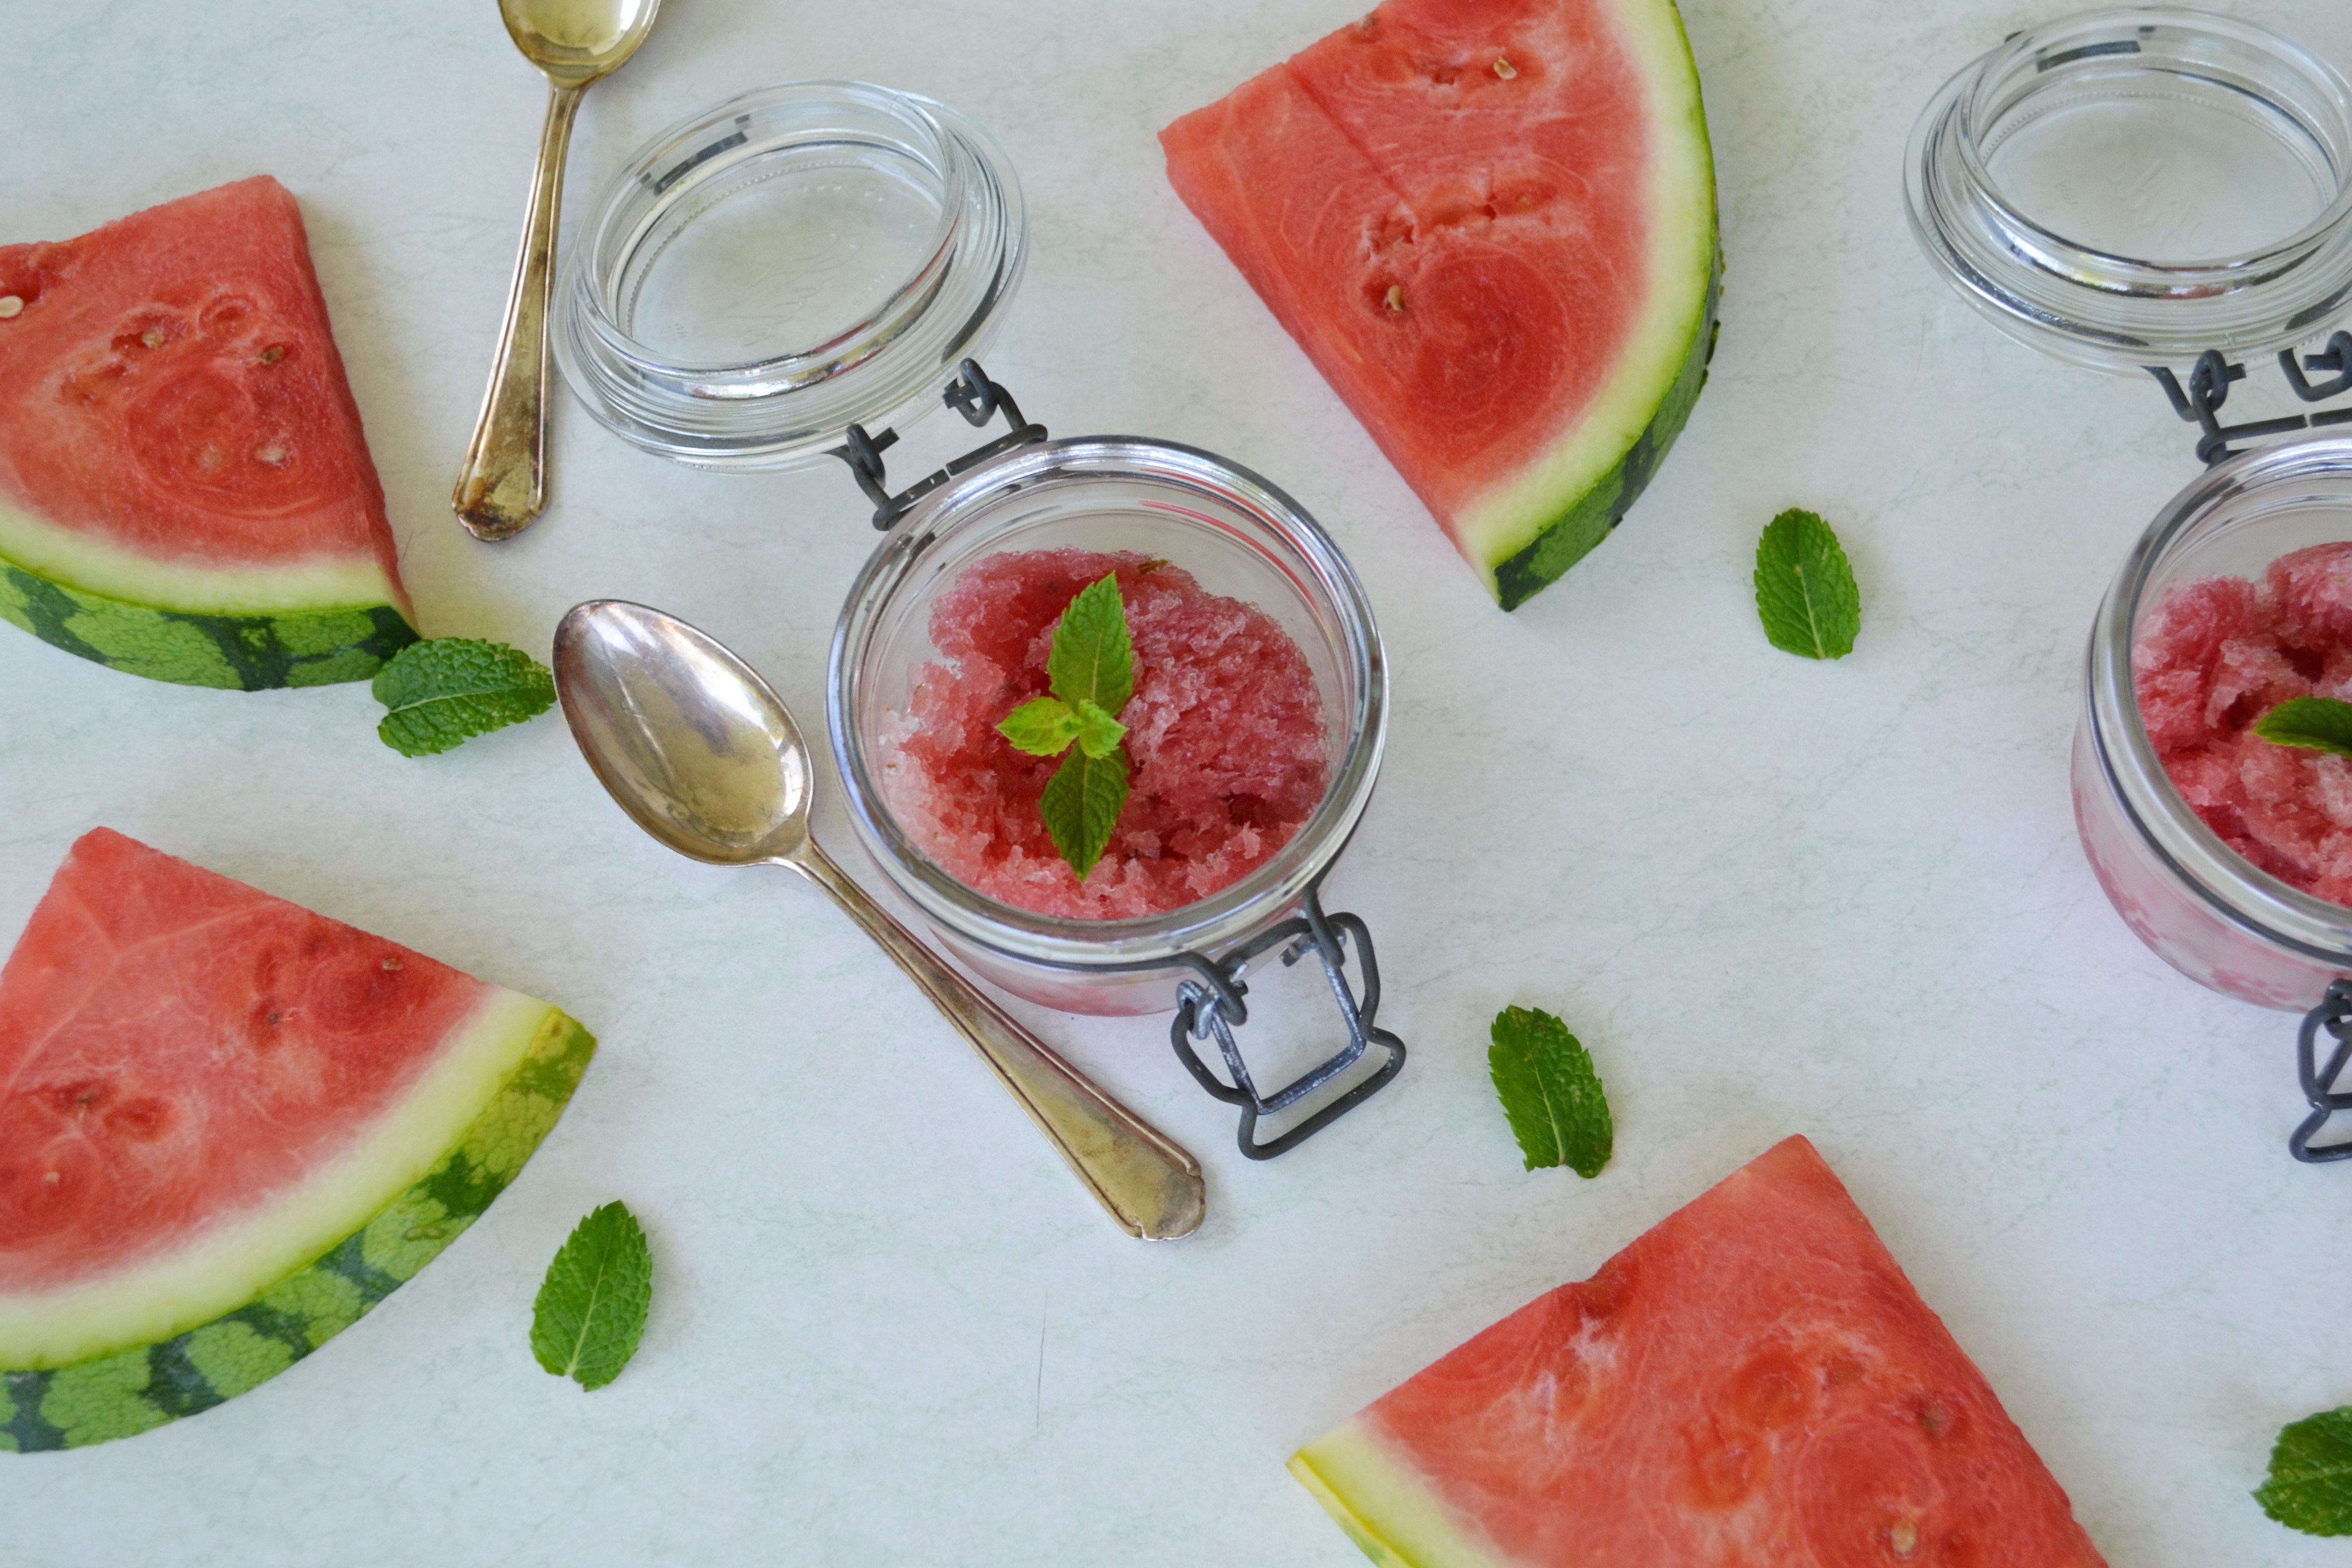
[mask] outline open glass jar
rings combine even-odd
[[[724,468],[780,468],[840,458],[864,490],[885,537],[854,584],[832,647],[826,724],[860,840],[953,957],[1006,991],[1067,1011],[1105,1015],[1176,1011],[1171,1035],[1178,1058],[1208,1092],[1240,1107],[1243,1152],[1260,1158],[1293,1146],[1394,1078],[1404,1045],[1375,1023],[1380,984],[1369,931],[1356,916],[1323,911],[1318,888],[1361,818],[1377,776],[1387,725],[1386,668],[1368,601],[1336,544],[1303,509],[1265,480],[1208,452],[1131,436],[1052,441],[977,364],[1026,258],[1022,201],[1010,164],[980,129],[940,103],[868,84],[804,81],[745,93],[667,130],[637,153],[604,193],[558,292],[556,344],[566,379],[593,416],[636,446],[682,462]],[[1199,900],[1147,919],[1087,920],[1044,917],[992,900],[943,870],[892,815],[877,742],[904,713],[914,669],[929,658],[929,612],[961,570],[984,554],[1060,548],[1142,552],[1184,569],[1209,593],[1249,604],[1282,627],[1312,669],[1328,754],[1328,783],[1319,805],[1263,863]],[[1320,961],[1346,1029],[1339,1050],[1282,1089],[1260,1090],[1233,1037],[1248,1015],[1246,973],[1265,955]],[[1003,413],[1009,431],[894,496],[883,470],[897,426],[943,402],[977,426]],[[1258,1119],[1279,1115],[1287,1130],[1260,1142]],[[1220,1073],[1194,1047],[1213,1039]]]
[[[2302,1089],[2313,1110],[2288,1142],[2301,1160],[2352,1156],[2352,1142],[2313,1150],[2309,1140],[2352,1096],[2333,1091],[2352,1048],[2352,913],[2263,872],[2201,821],[2167,773],[2137,706],[2133,652],[2146,616],[2174,584],[2212,577],[2261,578],[2271,563],[2301,548],[2352,539],[2352,438],[2322,436],[2233,454],[2233,444],[2352,421],[2347,409],[2223,426],[2219,412],[2246,368],[2232,358],[2275,352],[2286,385],[2305,404],[2352,391],[2352,335],[2327,331],[2352,305],[2352,87],[2333,66],[2277,34],[2224,16],[2170,5],[2088,11],[2011,36],[1945,84],[1917,121],[1906,153],[1906,196],[1915,237],[1945,280],[2007,333],[2046,354],[2103,370],[2153,373],[2179,416],[2200,426],[2197,454],[2212,467],[2166,506],[2122,566],[2093,626],[2072,784],[2081,840],[2102,887],[2135,933],[2200,984],[2269,1007],[2307,1009],[2299,1041]],[[2315,1047],[2322,1027],[2337,1041],[2324,1065]],[[2298,345],[2323,336],[2324,353],[2299,356]]]
[[[1368,602],[1337,546],[1302,509],[1263,479],[1212,455],[1163,442],[1097,437],[1028,446],[931,492],[895,527],[858,576],[832,647],[827,708],[829,732],[863,844],[954,954],[993,983],[1031,1000],[1076,1013],[1132,1014],[1165,1011],[1192,971],[1182,954],[1221,955],[1291,915],[1345,846],[1371,795],[1387,726],[1386,667]],[[891,810],[877,741],[904,721],[914,668],[937,656],[927,629],[931,607],[965,566],[988,554],[1074,547],[1162,558],[1192,574],[1208,591],[1244,602],[1273,616],[1305,655],[1316,679],[1331,759],[1330,784],[1319,806],[1273,857],[1236,882],[1202,900],[1149,918],[1093,921],[1039,914],[997,901],[956,880],[917,844]]]

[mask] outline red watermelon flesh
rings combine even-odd
[[[1742,1564],[1761,1568],[2090,1568],[2102,1563],[2063,1494],[1949,1332],[1918,1296],[1830,1169],[1805,1139],[1790,1138],[1653,1228],[1585,1281],[1554,1290],[1468,1342],[1298,1454],[1292,1468],[1377,1560],[1428,1568],[1620,1568]]]
[[[329,322],[296,200],[278,181],[261,175],[143,210],[67,242],[0,246],[0,614],[74,653],[160,679],[247,688],[363,678],[414,635],[383,496]]]
[[[1714,230],[1711,171],[1688,54],[1668,0],[1391,0],[1161,132],[1171,184],[1461,547],[1510,605],[1565,569],[1560,544],[1536,546],[1566,526],[1582,552],[1631,501],[1696,395],[1685,363],[1711,344]],[[1607,488],[1596,532],[1576,508],[1595,488]],[[1655,451],[1633,452],[1662,414]]]
[[[0,1451],[73,1447],[128,1435],[218,1405],[307,1355],[417,1272],[484,1212],[554,1124],[593,1051],[593,1038],[559,1010],[100,828],[76,843],[0,973]]]
[[[498,989],[431,959],[100,828],[75,845],[0,976],[0,1294],[47,1289],[110,1272],[277,1194],[363,1132],[434,1058],[439,1047]]]

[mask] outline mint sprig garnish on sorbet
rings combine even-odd
[[[2283,1427],[2276,1441],[2264,1483],[2252,1494],[2269,1518],[2307,1534],[2335,1536],[2352,1534],[2352,1405],[2315,1415]]]
[[[2252,728],[2254,734],[2272,743],[2326,752],[2352,758],[2352,703],[2330,698],[2305,697],[2288,700],[2269,710]]]
[[[1134,694],[1133,649],[1115,572],[1087,586],[1066,606],[1055,628],[1047,665],[1051,694],[1024,702],[999,722],[998,729],[1013,746],[1032,755],[1068,754],[1040,798],[1041,816],[1056,848],[1082,883],[1100,858],[1129,795],[1129,764],[1122,744],[1127,729],[1116,717]]]
[[[1860,626],[1861,599],[1852,567],[1832,529],[1816,513],[1791,508],[1774,518],[1759,538],[1753,577],[1758,611],[1769,641],[1776,647],[1811,659],[1841,658],[1852,651]]]
[[[1491,1026],[1490,1075],[1528,1170],[1567,1164],[1585,1179],[1597,1175],[1613,1152],[1613,1120],[1590,1053],[1559,1018],[1541,1010],[1510,1006],[1498,1013]]]
[[[401,649],[373,677],[372,694],[389,710],[377,727],[383,742],[410,757],[444,752],[473,737],[535,717],[553,705],[556,694],[551,671],[520,650],[500,643],[456,637],[422,640]]]
[[[547,1373],[573,1378],[586,1391],[612,1383],[633,1356],[642,1338],[649,1311],[653,1268],[649,1247],[640,1224],[623,1203],[616,1201],[595,1209],[580,1222],[551,1263],[535,1300],[530,1340],[535,1358]]]

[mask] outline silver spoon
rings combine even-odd
[[[565,717],[589,764],[614,800],[652,836],[680,854],[719,865],[782,864],[793,868],[829,892],[897,962],[979,1050],[1113,1217],[1132,1236],[1162,1240],[1190,1235],[1204,1216],[1205,1193],[1200,1167],[1191,1155],[1096,1087],[880,910],[818,847],[809,833],[813,777],[810,754],[783,703],[756,672],[707,634],[661,612],[624,601],[598,600],[575,605],[561,621],[554,641],[553,672]]]
[[[547,77],[551,88],[521,245],[490,379],[452,500],[453,510],[478,539],[506,540],[528,527],[544,508],[544,441],[548,362],[546,320],[568,142],[581,99],[591,85],[627,63],[655,25],[661,0],[499,0],[502,17],[517,48]]]

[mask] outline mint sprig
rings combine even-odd
[[[2335,1536],[2352,1534],[2352,1405],[2315,1415],[2283,1427],[2276,1441],[2264,1482],[2252,1495],[2271,1519],[2306,1534]]]
[[[1759,538],[1753,577],[1758,611],[1769,641],[1778,648],[1811,659],[1841,658],[1852,651],[1860,626],[1860,597],[1852,567],[1832,529],[1816,513],[1791,508],[1774,518]]]
[[[1585,1179],[1597,1175],[1613,1152],[1613,1120],[1590,1054],[1559,1018],[1540,1010],[1509,1006],[1497,1015],[1491,1025],[1490,1075],[1528,1170],[1567,1164]]]
[[[2288,700],[2269,710],[2252,727],[2252,733],[2273,743],[2326,752],[2352,758],[2352,704],[2332,698],[2305,697]]]
[[[436,638],[415,642],[401,650],[374,675],[372,692],[389,710],[377,729],[383,742],[410,757],[446,752],[473,737],[535,717],[554,704],[556,694],[551,672],[524,653],[506,645],[470,638]]]
[[[1041,816],[1057,850],[1082,883],[1104,853],[1129,793],[1129,763],[1122,746],[1127,729],[1116,717],[1134,694],[1133,646],[1115,572],[1087,586],[1066,606],[1056,626],[1047,662],[1051,695],[1024,702],[997,726],[1012,745],[1032,755],[1051,756],[1069,753],[1040,798]]]
[[[616,1201],[595,1209],[580,1222],[551,1263],[535,1301],[530,1339],[535,1358],[549,1373],[572,1377],[587,1391],[611,1384],[633,1356],[642,1338],[650,1305],[653,1259],[643,1229],[625,1205]]]

